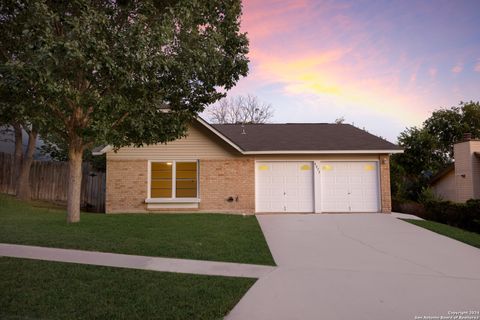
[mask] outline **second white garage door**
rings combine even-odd
[[[321,162],[321,208],[322,212],[379,212],[379,196],[378,169],[377,162]]]
[[[313,166],[313,162],[256,162],[256,212],[314,212]]]

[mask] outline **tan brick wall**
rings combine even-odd
[[[390,173],[390,159],[389,155],[379,155],[380,169],[380,185],[381,207],[381,211],[384,213],[391,213],[391,196]]]
[[[456,198],[456,202],[465,202],[473,197],[473,188],[472,165],[472,155],[470,151],[470,142],[463,142],[454,145],[455,171]]]
[[[477,155],[472,155],[472,167],[473,187],[474,189],[473,194],[473,198],[476,199],[480,199],[480,157],[475,156]],[[472,153],[476,152],[480,153],[480,141],[473,141],[472,144],[471,149]]]
[[[254,170],[254,160],[249,158],[234,160],[200,160],[199,169],[199,196],[201,200],[198,209],[155,209],[151,211],[199,211],[253,213],[255,209]],[[144,160],[107,160],[107,174],[106,213],[135,212],[147,212],[145,201],[147,197],[148,175],[148,161]],[[235,199],[232,203],[226,200],[231,196]]]
[[[106,213],[133,212],[144,212],[146,209],[145,200],[147,197],[147,189],[148,161],[144,160],[129,161],[107,160],[106,185]]]
[[[255,213],[255,160],[251,158],[211,160],[199,160],[199,196],[201,200],[198,209],[157,209],[153,211],[187,211]],[[147,212],[145,201],[147,197],[148,160],[107,160],[107,180],[106,213],[131,212]],[[390,177],[389,155],[379,155],[380,169],[380,183],[381,211],[385,213],[391,212]],[[226,200],[230,197],[234,197],[233,203]]]
[[[217,211],[238,212],[253,213],[255,210],[255,172],[254,160],[251,158],[242,158],[244,159],[226,160],[200,160],[200,210],[205,211],[210,210]],[[235,199],[232,203],[226,200],[231,196]]]
[[[473,152],[480,152],[480,140],[472,140],[455,144],[454,147],[455,169],[455,177],[457,202],[464,202],[472,198],[480,198],[480,164]]]

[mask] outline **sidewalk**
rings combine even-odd
[[[148,270],[166,272],[184,273],[205,275],[237,277],[256,278],[261,278],[277,268],[276,267],[268,266],[235,263],[166,258],[131,255],[78,250],[51,248],[0,243],[0,256],[33,259],[52,261],[86,264],[104,266]]]

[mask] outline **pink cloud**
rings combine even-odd
[[[474,71],[479,72],[480,72],[480,58],[476,60],[478,61],[477,62],[474,67]]]
[[[437,77],[438,72],[437,67],[425,68],[429,63],[426,58],[412,54],[408,50],[393,48],[386,35],[396,25],[379,17],[372,17],[373,21],[357,18],[352,10],[335,2],[314,0],[244,0],[244,14],[242,20],[242,30],[248,33],[250,41],[250,74],[236,90],[248,92],[261,87],[274,87],[279,95],[283,94],[309,100],[305,96],[336,101],[340,105],[356,105],[361,109],[369,110],[395,117],[399,117],[410,123],[424,116],[424,111],[430,103],[426,97],[434,90],[433,85],[438,81],[427,81]],[[452,72],[457,73],[463,71],[464,63],[459,63],[452,68]],[[372,26],[376,27],[372,33]]]
[[[451,70],[451,72],[457,74],[462,72],[463,70],[463,64],[461,63],[459,63],[455,65]]]
[[[310,5],[309,0],[295,1],[272,1],[270,2],[262,1],[249,0],[244,2],[244,12],[242,20],[242,27],[249,35],[252,40],[257,40],[290,31],[292,26],[298,25],[302,21],[308,20],[313,11],[307,9]]]

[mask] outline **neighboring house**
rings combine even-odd
[[[466,135],[464,141],[454,145],[454,156],[455,162],[444,169],[433,177],[430,184],[432,189],[435,194],[445,200],[456,202],[464,202],[470,199],[480,199],[480,140],[471,139],[470,135]]]
[[[94,154],[107,154],[106,212],[143,212],[152,210],[173,211],[230,212],[249,213],[280,212],[391,212],[389,154],[403,152],[400,147],[348,124],[237,124],[211,125],[199,118],[189,126],[187,137],[169,143],[140,147],[123,147],[116,152],[109,146],[96,148]]]

